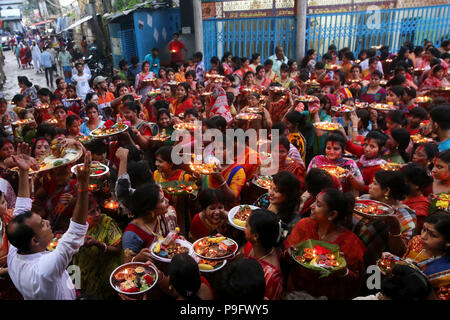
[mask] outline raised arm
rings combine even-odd
[[[75,205],[74,212],[72,217],[72,221],[85,226],[86,222],[88,213],[88,193],[89,181],[91,158],[91,154],[88,150],[85,154],[84,165],[80,167],[77,167],[78,190],[78,194],[77,201]]]

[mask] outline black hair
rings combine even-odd
[[[9,139],[5,137],[0,137],[0,149],[4,147],[3,146],[7,144],[8,143],[12,144],[13,146],[13,142]]]
[[[154,183],[147,183],[138,187],[132,195],[131,199],[132,201],[132,211],[135,217],[139,217],[144,216],[150,211],[154,210],[158,204],[160,192],[161,189],[159,185]]]
[[[404,199],[406,195],[410,194],[410,186],[407,184],[401,171],[394,171],[380,170],[375,173],[375,178],[382,189],[390,188],[390,196],[394,199],[399,201]]]
[[[370,112],[365,109],[358,109],[357,108],[356,113],[358,117],[361,121],[364,129],[365,129],[368,127],[370,119]]]
[[[413,116],[418,118],[422,120],[424,120],[426,119],[428,114],[426,110],[424,108],[420,107],[416,107],[412,109],[411,109],[409,113],[410,118],[412,116]]]
[[[280,134],[284,133],[287,128],[284,122],[276,122],[274,123],[273,124],[271,130],[275,130],[278,129]]]
[[[383,74],[378,70],[374,70],[371,75],[371,79],[373,76],[377,76],[379,79],[383,79]]]
[[[225,52],[221,60],[222,62],[222,63],[227,61],[228,57],[233,55],[232,54],[232,53],[228,51],[226,52]]]
[[[255,75],[256,74],[252,71],[248,71],[243,75],[243,79],[244,83],[245,81],[249,75],[253,75],[251,74]]]
[[[450,149],[448,149],[444,151],[438,153],[436,157],[442,161],[448,164],[450,164]]]
[[[276,246],[281,238],[282,229],[280,227],[279,219],[277,215],[271,211],[264,209],[257,209],[252,211],[252,213],[249,218],[248,222],[251,232],[258,234],[258,241],[265,250],[269,250]]]
[[[186,93],[183,98],[182,102],[183,102],[187,99],[189,98],[189,93],[190,87],[189,83],[185,82],[182,82],[177,85],[177,89],[178,87],[182,87],[184,88]],[[198,82],[196,85],[197,85],[200,83]]]
[[[352,216],[355,199],[352,193],[344,193],[341,191],[334,188],[328,188],[323,191],[324,196],[323,199],[327,205],[329,211],[337,211],[337,215],[335,220],[336,222],[347,226],[348,218]]]
[[[129,101],[125,103],[124,106],[125,107],[134,112],[139,116],[139,114],[141,110],[140,106],[135,102],[133,101]]]
[[[369,58],[368,65],[369,63],[369,65],[374,63],[377,62],[378,62],[378,58],[376,57],[373,57]]]
[[[18,94],[14,95],[14,96],[12,100],[12,102],[16,105],[25,98],[25,96],[21,94]]]
[[[407,120],[403,111],[399,110],[392,110],[388,112],[387,117],[388,118],[393,122],[402,126],[404,126],[407,124]]]
[[[169,102],[166,100],[159,100],[155,102],[154,106],[157,110],[162,109],[166,109],[168,110],[170,106]]]
[[[51,91],[47,88],[41,88],[37,91],[37,95],[48,96],[49,96],[51,99],[53,95]]]
[[[48,123],[42,123],[37,126],[36,136],[39,137],[44,137],[49,134],[52,140],[55,134],[55,126],[52,125]]]
[[[301,132],[305,132],[307,128],[306,116],[298,111],[293,111],[286,114],[286,121],[287,121],[297,126],[297,127]]]
[[[366,52],[367,54],[367,58],[375,57],[377,53],[376,49],[374,48],[369,48],[369,50],[368,48]]]
[[[206,188],[200,192],[198,197],[200,205],[204,211],[207,207],[214,204],[219,203],[224,204],[225,202],[225,197],[223,191],[219,189]]]
[[[34,231],[31,227],[26,224],[26,220],[32,217],[33,213],[31,211],[27,211],[23,213],[14,217],[6,227],[6,233],[8,240],[13,246],[17,248],[19,253],[27,253],[30,251],[31,243],[32,238],[36,235]],[[11,229],[15,229],[12,231]]]
[[[86,148],[94,154],[100,155],[108,152],[108,147],[106,143],[101,139],[95,139],[95,140],[86,144]]]
[[[325,148],[328,142],[338,142],[342,149],[342,153],[344,153],[347,141],[346,139],[341,132],[338,131],[328,134],[325,140]]]
[[[421,146],[423,146],[423,148],[426,154],[427,158],[431,163],[429,169],[432,169],[433,164],[432,163],[430,160],[434,159],[434,158],[439,152],[439,150],[436,144],[428,142],[426,143],[422,143],[417,146],[415,150],[415,151]]]
[[[86,105],[85,109],[86,113],[91,109],[94,108],[97,112],[97,113],[99,112],[98,107],[96,104],[91,102],[91,103],[86,104]]]
[[[203,59],[203,55],[202,52],[195,52],[193,56],[193,58],[197,58],[197,59],[201,60]]]
[[[288,139],[289,138],[284,137],[280,137],[279,141],[280,145],[282,145],[289,153],[290,147],[290,143]]]
[[[448,212],[444,211],[438,211],[434,213],[425,218],[424,223],[428,223],[433,225],[434,228],[443,236],[444,240],[448,243],[450,243],[450,215]],[[450,246],[449,246],[447,247],[446,247],[444,252],[445,256],[449,257],[450,255]]]
[[[281,63],[280,70],[280,71],[289,72],[289,66],[287,64],[283,63],[282,65]]]
[[[80,119],[81,118],[77,115],[68,115],[66,119],[66,127],[68,127],[72,125],[75,121],[79,121]]]
[[[125,59],[121,59],[119,62],[119,69],[121,69],[128,64],[126,60]]]
[[[28,87],[32,87],[33,85],[28,79],[26,76],[20,76],[16,77],[18,78],[18,83],[20,83],[24,84]]]
[[[210,60],[211,65],[212,64],[216,64],[219,65],[220,63],[220,61],[218,57],[217,56],[213,56]]]
[[[415,57],[416,55],[416,59],[424,50],[424,47],[422,46],[417,46],[418,47],[415,47],[414,51]]]
[[[169,266],[169,283],[184,299],[189,300],[200,300],[197,294],[201,286],[202,281],[201,281],[199,268],[197,263],[189,254],[185,253],[175,255],[172,259]]]
[[[228,106],[231,106],[234,102],[235,97],[233,93],[231,92],[226,92],[226,94]]]
[[[366,141],[370,139],[376,140],[375,141],[379,148],[379,153],[382,153],[385,146],[387,142],[388,138],[389,137],[385,134],[381,132],[376,130],[371,130],[373,131],[369,131],[365,138]]]
[[[34,142],[32,146],[31,152],[31,156],[34,157],[35,157],[35,149],[37,145],[37,142],[43,140],[47,141],[49,144],[50,146],[50,142],[48,138],[47,140],[47,138],[42,136],[43,137],[36,137],[38,138],[34,139]]]
[[[185,78],[188,78],[188,76],[192,76],[192,77],[195,81],[196,77],[196,75],[195,71],[191,70],[190,70],[186,72],[185,73]]]
[[[331,60],[333,59],[331,54],[329,53],[325,53],[322,58],[322,62],[325,60]]]
[[[343,85],[344,85],[346,81],[346,75],[344,71],[342,70],[336,70],[334,74],[339,76],[339,80],[342,86]]]
[[[300,187],[300,182],[296,176],[292,173],[287,171],[281,171],[273,176],[273,182],[279,192],[285,196],[285,202],[280,206],[278,214],[280,218],[285,224],[289,224],[292,219],[299,204],[301,192]]]
[[[311,168],[308,172],[305,177],[305,181],[306,189],[311,195],[315,196],[323,190],[327,188],[334,188],[334,182],[332,176],[326,171],[319,168]]]
[[[159,148],[158,148],[155,153],[155,159],[158,155],[159,156],[165,161],[173,165],[173,162],[171,157],[172,151],[172,146],[163,146]]]
[[[321,70],[325,68],[325,64],[323,62],[319,61],[315,64],[315,70]]]
[[[225,132],[227,125],[226,119],[223,116],[217,115],[205,121],[205,125],[210,129],[217,129],[221,131],[221,132]]]
[[[266,61],[265,59],[264,66],[273,65],[273,61],[271,59],[267,59]]]
[[[391,135],[394,140],[398,143],[398,150],[402,158],[405,162],[405,163],[409,162],[410,157],[406,151],[409,145],[410,141],[410,134],[408,130],[404,128],[396,128],[392,130],[391,131]]]
[[[433,182],[433,177],[429,176],[426,170],[421,164],[415,163],[408,163],[408,164],[401,168],[401,173],[402,172],[406,180],[417,186],[422,190],[426,188]]]
[[[306,54],[304,58],[302,59],[299,67],[302,68],[306,68],[309,61],[311,57],[311,56],[317,51],[313,49],[309,49]]]
[[[381,282],[381,286],[380,290],[383,295],[392,300],[426,300],[432,291],[432,287],[427,277],[417,270],[409,266],[396,264],[393,268],[391,274],[388,276],[382,275]]]
[[[348,51],[347,51],[343,53],[343,57],[344,57],[349,60],[352,61],[356,60],[355,59],[355,57],[353,53],[354,52]]]
[[[231,296],[236,301],[260,301],[264,299],[266,286],[263,268],[257,260],[248,258],[241,258],[230,263],[223,269],[217,282],[216,298],[220,301],[229,301]]]
[[[437,123],[440,129],[443,130],[450,130],[450,104],[442,104],[436,106],[431,109],[430,114],[432,121]]]
[[[163,114],[166,114],[170,119],[171,117],[169,110],[164,108],[160,108],[159,110],[158,108],[157,117],[156,116],[158,122],[159,120]]]
[[[392,88],[389,89],[391,89],[397,87],[397,91],[392,91],[397,95],[398,95],[402,96],[404,92],[404,85],[406,81],[406,77],[400,74],[398,74],[388,81],[387,86]],[[400,89],[401,87],[401,91]]]
[[[350,70],[350,74],[352,72],[354,68],[355,68],[359,69],[360,73],[362,73],[362,69],[360,65],[358,64],[356,64],[352,66]],[[379,70],[374,70],[376,71],[372,72],[372,76],[374,72]],[[382,74],[381,77],[379,78],[382,78]]]
[[[367,51],[366,49],[362,49],[358,55],[358,60],[362,60],[360,61],[364,60],[362,58],[363,54],[367,54],[365,55],[368,56]]]
[[[408,97],[412,98],[416,98],[417,94],[416,89],[415,89],[412,87],[405,87],[404,90],[404,95],[405,93]]]

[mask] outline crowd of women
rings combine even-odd
[[[260,53],[250,58],[233,56],[230,52],[210,60],[210,68],[205,70],[201,53],[195,53],[193,61],[160,68],[157,75],[150,71],[149,63],[144,61],[134,83],[127,82],[126,77],[115,76],[102,86],[102,79],[92,79],[85,99],[77,97],[78,88],[58,78],[56,92],[36,87],[24,77],[19,77],[20,92],[10,102],[0,98],[1,133],[0,144],[0,215],[3,228],[0,250],[0,298],[21,300],[21,295],[8,275],[7,257],[9,245],[5,228],[11,220],[20,183],[17,172],[11,169],[19,142],[31,146],[31,155],[39,161],[49,155],[55,139],[63,139],[91,152],[93,159],[109,167],[109,174],[90,182],[87,237],[71,263],[81,269],[81,297],[96,299],[131,299],[115,292],[109,282],[110,273],[118,266],[129,261],[150,263],[158,269],[160,282],[144,298],[149,299],[211,300],[229,297],[278,299],[450,299],[450,121],[449,46],[447,41],[438,49],[431,42],[417,47],[408,42],[395,54],[385,46],[362,50],[356,58],[348,47],[338,51],[334,45],[320,59],[312,48],[299,64],[286,58],[281,48],[277,48],[276,58],[262,62]],[[76,206],[78,182],[67,164],[32,176],[32,210],[49,222],[54,233],[66,233]],[[209,273],[202,272],[189,254],[176,255],[169,264],[153,260],[149,247],[160,237],[178,229],[185,239],[192,242],[209,235],[221,234],[235,240],[240,248],[224,269]],[[323,278],[319,272],[305,268],[292,259],[293,246],[310,239],[337,244],[347,266]],[[222,162],[214,173],[205,175],[173,162],[173,148],[181,143],[193,150],[199,142],[205,158],[212,155]],[[233,138],[235,129],[265,129],[270,134],[279,133],[279,147],[265,155],[256,147]],[[397,265],[389,276],[382,275],[381,288],[369,288],[367,268],[383,257],[392,255],[405,259],[418,266]],[[218,129],[225,138],[198,142],[193,134],[186,140],[163,139],[173,133],[178,123],[201,121],[203,130]],[[362,216],[354,212],[355,200],[374,199],[394,209],[394,214],[386,217]],[[256,205],[243,232],[228,224],[228,210],[240,204]],[[103,139],[80,138],[105,125],[120,121],[130,127],[126,132]],[[174,196],[164,192],[160,184],[171,181],[190,181],[198,186],[193,194]],[[277,159],[279,164],[266,190],[253,182],[270,159]],[[338,177],[322,168],[325,164],[345,168],[346,174]],[[337,123],[336,130],[321,129],[316,125],[323,122]],[[243,151],[245,162],[237,161],[238,150]],[[234,162],[223,161],[228,154],[234,155]],[[77,62],[77,69],[82,75],[83,65]],[[231,150],[225,139],[235,141]],[[395,170],[385,164],[400,164]]]

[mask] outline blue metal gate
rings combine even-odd
[[[438,47],[443,40],[450,38],[450,5],[394,9],[385,9],[373,11],[344,12],[307,15],[306,49],[314,48],[321,55],[325,53],[330,44],[334,44],[339,48],[348,47],[357,55],[363,49],[378,45],[388,45],[391,51],[396,52],[405,41],[411,41],[416,45],[421,45],[425,39],[430,40]],[[231,51],[234,56],[248,57],[255,53],[260,53],[263,60],[274,54],[275,45],[283,45],[287,57],[296,59],[296,17],[287,15],[281,16],[277,15],[278,11],[274,11],[273,17],[255,18],[226,18],[222,11],[220,19],[213,15],[203,20],[204,46],[204,58],[205,64],[209,65],[209,61],[212,56],[222,57],[224,52]],[[205,0],[204,2],[219,2],[212,0]]]

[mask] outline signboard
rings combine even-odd
[[[234,19],[245,18],[273,17],[274,16],[291,16],[295,15],[295,10],[296,0],[229,0],[209,2],[206,0],[202,2],[202,11],[203,19],[214,18],[230,18]],[[308,14],[312,14],[357,11],[363,11],[372,6],[377,6],[381,8],[395,8],[398,0],[386,0],[382,1],[366,0],[308,0]]]
[[[112,46],[112,51],[113,55],[121,56],[122,54],[121,43],[121,39],[119,38],[111,38]]]

